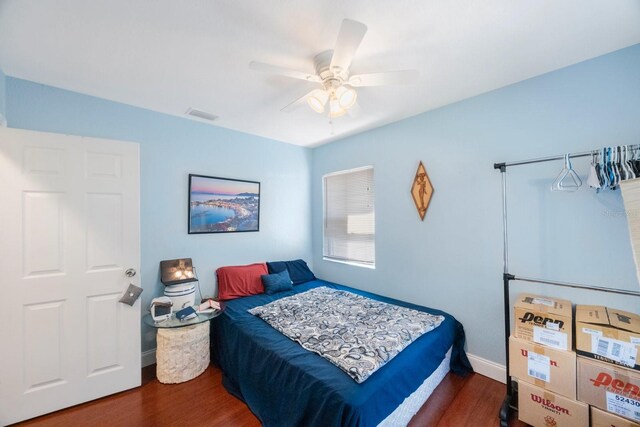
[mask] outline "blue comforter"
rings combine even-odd
[[[462,375],[472,370],[464,352],[464,333],[461,323],[446,313],[319,280],[315,280],[294,287],[292,291],[271,295],[264,294],[241,298],[226,302],[224,313],[211,321],[211,342],[212,360],[223,370],[223,382],[228,391],[244,401],[266,427],[302,426],[317,427],[342,426],[375,426],[383,420],[430,376],[443,360],[448,350],[452,347],[451,370]],[[286,337],[259,318],[250,314],[247,310],[287,296],[306,291],[319,286],[346,290],[375,299],[446,317],[438,328],[423,335],[360,385],[333,364],[318,355],[308,351]]]

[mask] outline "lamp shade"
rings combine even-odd
[[[344,86],[340,86],[336,91],[336,96],[338,100],[339,105],[342,109],[346,110],[353,106],[356,101],[357,97],[356,91],[352,88],[347,88]]]
[[[331,118],[339,117],[345,114],[346,110],[341,107],[337,98],[336,97],[332,97],[330,101],[330,114]]]
[[[315,111],[319,113],[324,113],[324,106],[329,98],[329,94],[324,90],[317,89],[311,92],[311,93],[307,98],[307,102],[311,108]]]
[[[183,259],[165,260],[160,262],[161,276],[161,282],[167,286],[196,281],[198,280],[195,276],[193,269],[191,258],[185,258]]]

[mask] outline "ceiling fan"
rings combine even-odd
[[[253,61],[248,66],[254,70],[299,79],[320,84],[322,88],[315,89],[284,107],[281,111],[287,112],[292,111],[306,103],[315,111],[319,113],[323,113],[328,102],[330,119],[344,115],[348,110],[356,105],[357,93],[354,87],[378,86],[393,84],[404,84],[414,82],[420,74],[417,70],[407,70],[350,75],[350,67],[355,54],[367,30],[366,25],[350,19],[344,19],[341,26],[334,49],[322,52],[315,56],[314,61],[316,74],[311,74],[274,65]]]

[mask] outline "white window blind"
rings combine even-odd
[[[324,176],[324,243],[323,254],[325,259],[359,264],[371,267],[375,266],[375,198],[373,182],[373,167],[368,167],[339,172]]]

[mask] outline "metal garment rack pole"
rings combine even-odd
[[[514,276],[513,280],[524,281],[532,283],[548,284],[557,286],[588,290],[592,291],[596,291],[626,295],[635,296],[640,297],[640,292],[633,291],[622,289],[613,288],[598,286],[586,285],[574,283],[551,281],[540,279],[529,278]]]
[[[507,209],[507,178],[506,171],[508,167],[539,163],[560,160],[564,160],[564,155],[549,157],[494,164],[494,169],[500,170],[502,177],[503,244],[503,260],[504,264],[503,277],[503,284],[505,331],[506,369],[507,392],[499,413],[501,427],[508,427],[509,416],[510,410],[518,410],[513,401],[515,397],[509,369],[509,353],[508,349],[510,332],[510,282],[514,280],[587,290],[619,294],[640,297],[640,292],[605,287],[555,281],[532,278],[520,277],[509,273],[508,260],[508,232]],[[601,151],[593,150],[584,152],[569,154],[569,158],[589,157]]]
[[[494,169],[499,169],[502,171],[502,167],[507,167],[539,163],[558,160],[564,160],[564,155],[558,155],[560,156],[555,156],[540,158],[525,160],[509,162],[500,163],[494,164]],[[597,153],[600,150],[593,150],[589,151],[569,154],[569,158],[574,158],[587,157]]]

